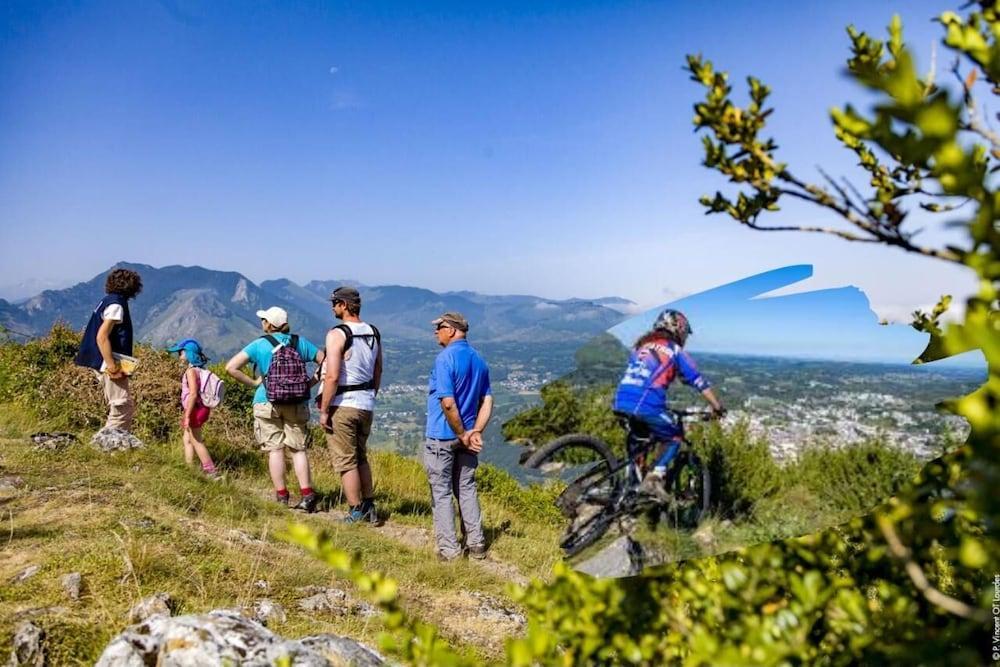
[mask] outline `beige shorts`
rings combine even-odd
[[[284,448],[296,451],[303,451],[309,448],[311,438],[308,427],[309,411],[307,404],[275,405],[268,403],[253,404],[254,424],[254,434],[263,451],[278,451]]]
[[[326,435],[331,462],[335,471],[340,473],[356,469],[360,465],[367,462],[366,444],[371,431],[373,416],[372,411],[340,406],[332,408],[332,424],[333,432]]]

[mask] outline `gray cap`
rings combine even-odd
[[[361,304],[361,297],[359,292],[356,288],[348,286],[339,286],[330,295],[330,301],[342,301],[350,303]]]
[[[469,323],[463,315],[457,312],[451,311],[452,312],[447,312],[431,322],[434,325],[439,325],[443,323],[447,324],[463,332],[467,332],[469,329]]]

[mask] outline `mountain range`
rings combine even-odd
[[[432,341],[430,321],[445,311],[461,311],[471,323],[470,338],[483,342],[558,342],[562,340],[582,341],[622,321],[635,304],[622,298],[552,300],[526,295],[485,295],[467,291],[439,293],[426,289],[398,285],[370,286],[349,280],[315,280],[301,285],[286,279],[267,280],[258,285],[240,273],[182,266],[155,267],[123,262],[114,266],[138,271],[143,278],[143,290],[130,307],[138,340],[162,347],[185,337],[197,337],[213,359],[230,355],[261,333],[256,311],[274,305],[287,309],[292,329],[321,345],[325,331],[335,324],[328,296],[334,287],[345,284],[357,286],[363,296],[362,317],[379,327],[386,342]],[[0,326],[29,337],[43,334],[58,320],[81,330],[104,293],[105,271],[91,279],[64,289],[44,291],[18,304],[0,299]]]

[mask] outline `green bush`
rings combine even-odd
[[[477,488],[479,492],[529,520],[558,522],[563,519],[554,502],[560,490],[560,485],[556,484],[521,486],[509,473],[490,464],[481,464],[476,475]]]
[[[722,516],[731,516],[749,513],[757,502],[775,496],[785,483],[786,474],[773,459],[766,440],[752,438],[747,422],[743,421],[728,430],[716,422],[701,428],[693,429],[690,435],[695,451],[709,469],[713,485],[712,504]]]
[[[73,359],[79,347],[80,334],[61,324],[56,324],[45,337],[22,343],[8,341],[0,344],[0,402],[14,404],[35,416],[50,429],[79,430],[96,430],[103,425],[107,412],[99,385],[91,370],[74,366]],[[129,384],[137,407],[133,431],[141,438],[157,443],[180,438],[180,383],[183,369],[175,355],[140,344],[134,350],[140,366]],[[220,365],[212,369],[224,379],[226,395],[223,405],[215,409],[205,432],[212,446],[215,440],[225,443],[222,448],[233,448],[231,460],[241,459],[235,452],[256,448],[252,440],[252,390],[229,379]]]
[[[795,461],[786,468],[787,478],[796,480],[824,503],[831,511],[842,510],[857,512],[867,511],[884,499],[894,494],[914,477],[923,464],[916,456],[902,449],[875,441],[870,441],[837,448],[826,446],[806,447]]]

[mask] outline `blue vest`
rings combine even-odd
[[[121,323],[117,324],[112,328],[109,338],[112,351],[131,356],[133,352],[133,331],[127,299],[119,294],[107,294],[94,310],[84,333],[79,351],[74,360],[77,365],[100,370],[104,360],[96,341],[97,332],[103,322],[103,313],[106,307],[112,304],[120,304],[123,309],[123,318]]]

